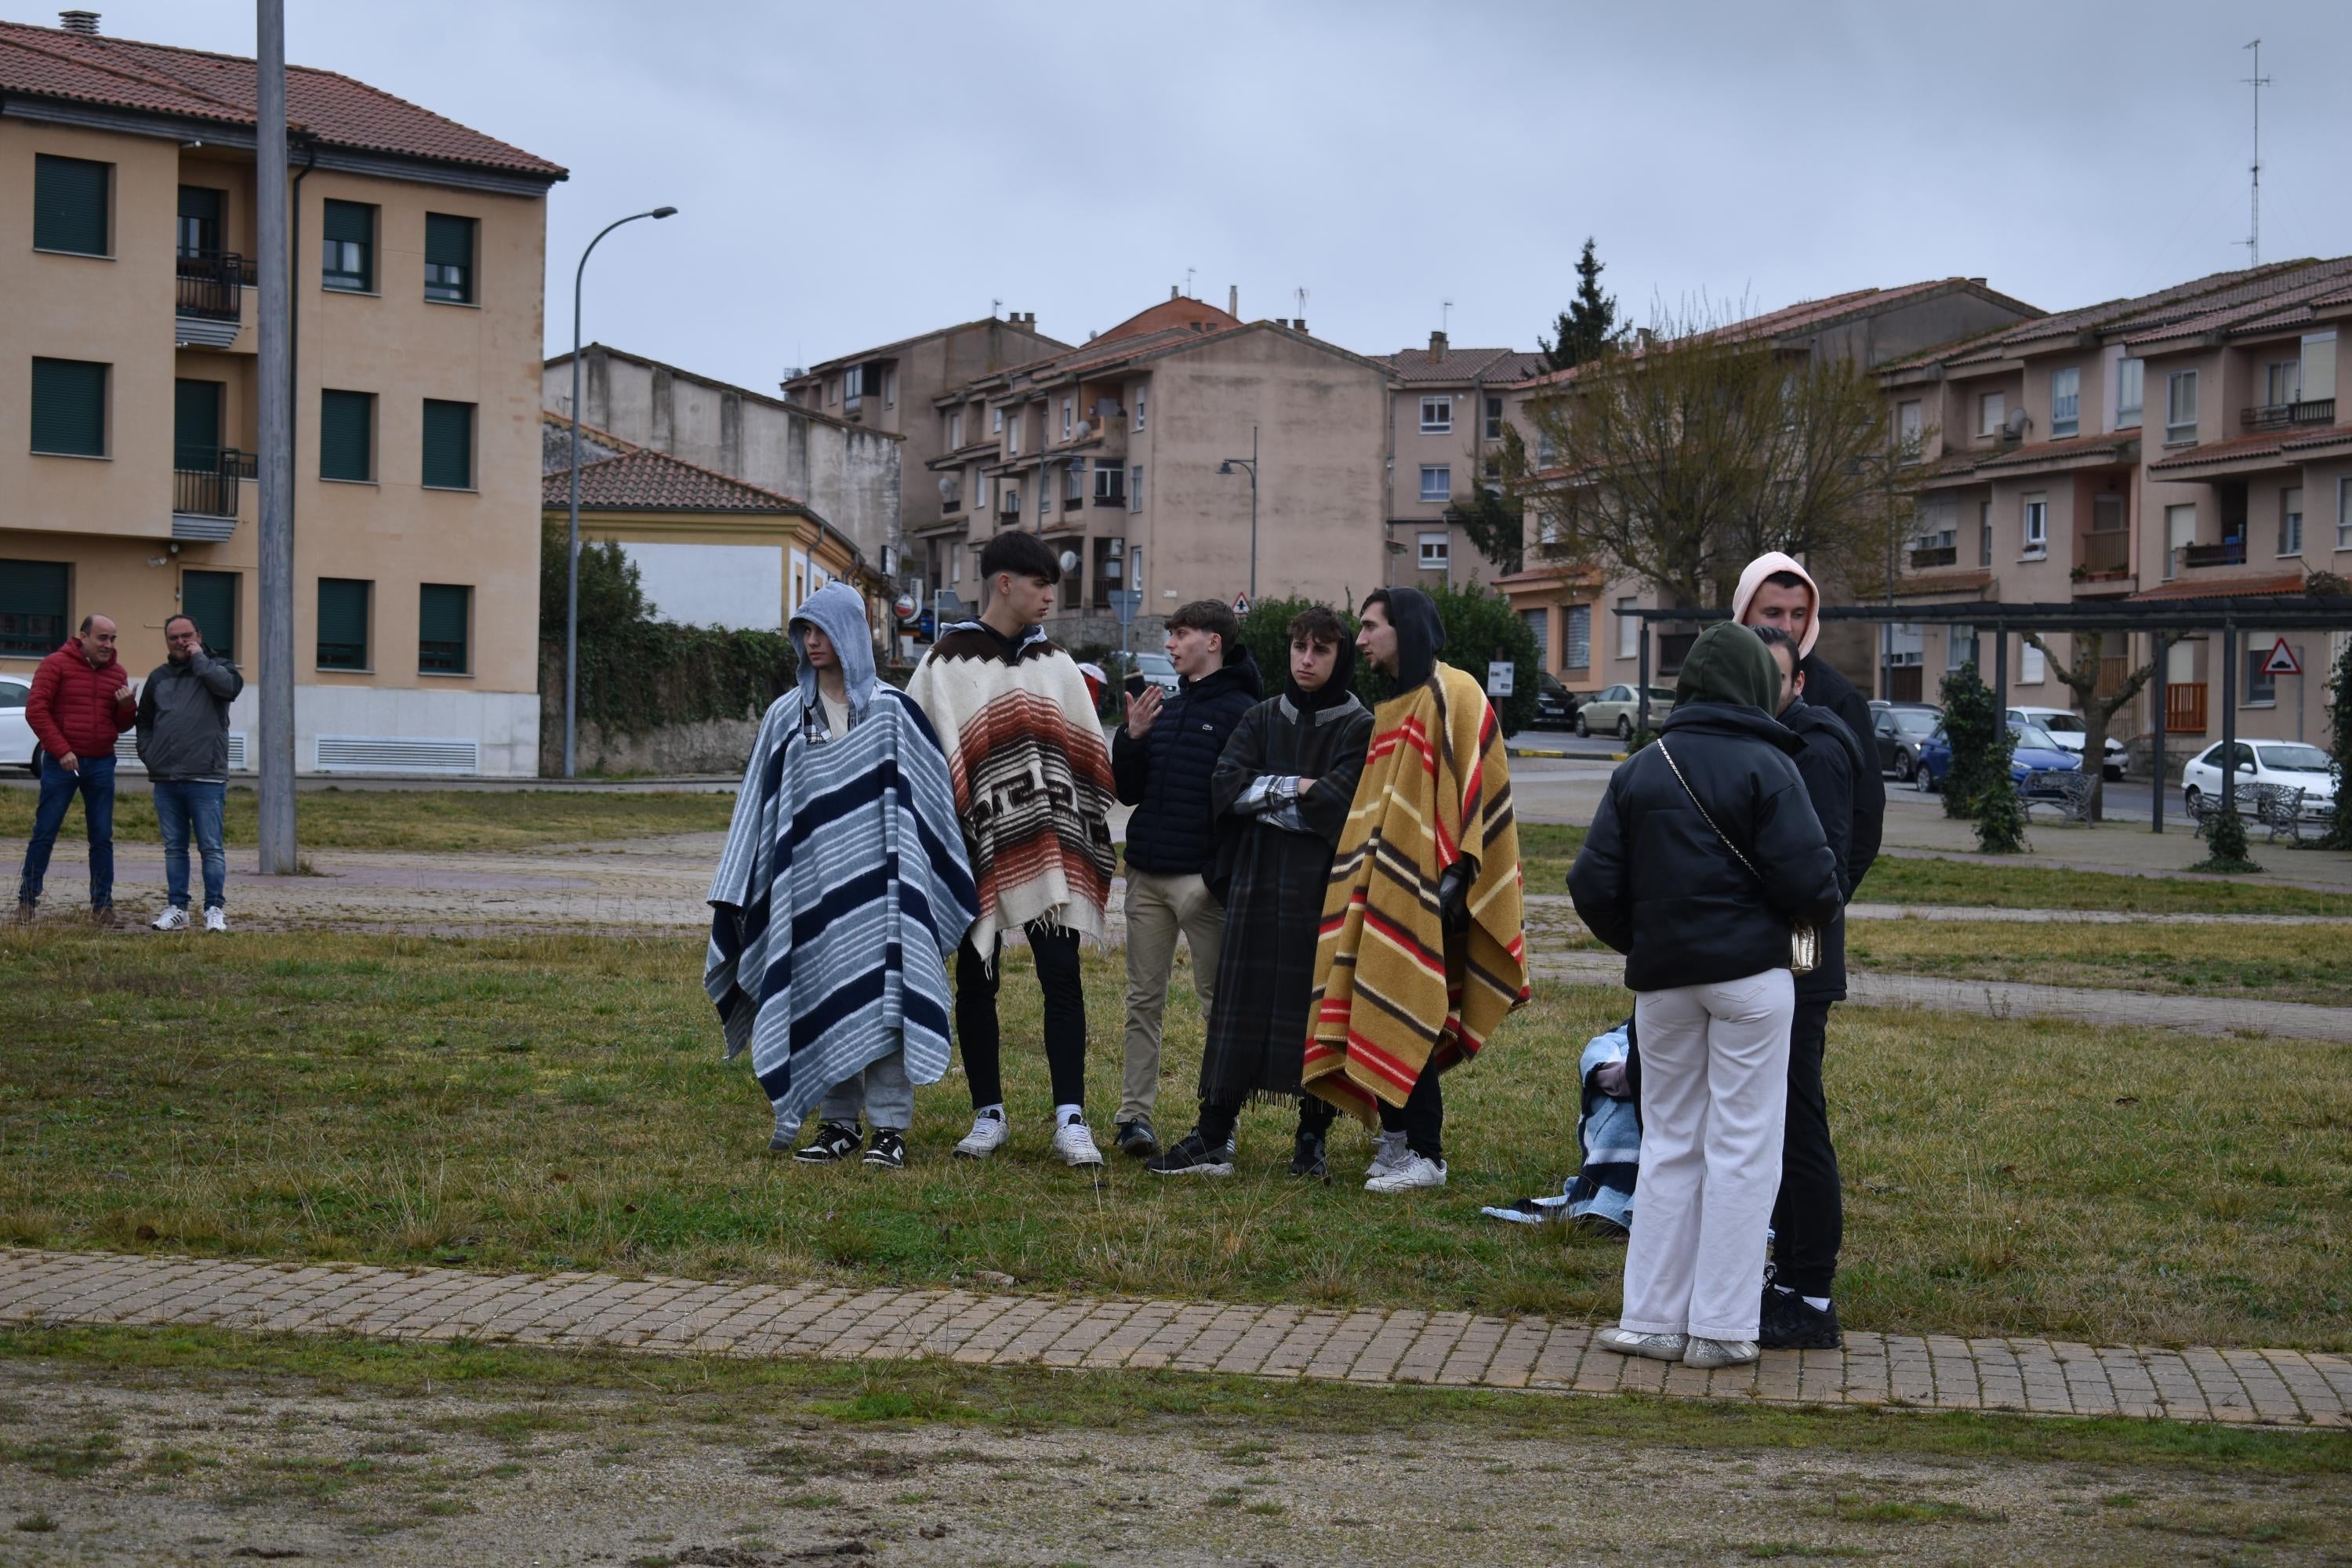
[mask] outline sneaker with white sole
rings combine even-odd
[[[1193,1175],[1210,1177],[1227,1177],[1234,1173],[1231,1155],[1221,1151],[1211,1152],[1197,1129],[1146,1161],[1144,1169],[1157,1175]]]
[[[1066,1165],[1073,1167],[1101,1166],[1105,1160],[1084,1120],[1074,1119],[1057,1127],[1053,1139],[1053,1152]]]
[[[224,910],[220,906],[208,906],[204,912],[204,929],[208,932],[225,932],[228,930]]]
[[[176,931],[189,929],[191,922],[188,911],[182,908],[167,906],[152,923],[152,929],[161,931]]]
[[[857,1155],[863,1141],[856,1124],[827,1121],[822,1124],[814,1139],[796,1152],[794,1158],[798,1163],[834,1163]]]
[[[992,1110],[977,1112],[971,1131],[954,1146],[952,1152],[955,1157],[976,1160],[986,1158],[1004,1144],[1009,1135],[1006,1122],[1001,1111]]]
[[[1685,1365],[1699,1369],[1710,1369],[1749,1363],[1759,1359],[1759,1346],[1755,1341],[1725,1341],[1691,1336],[1680,1359]]]
[[[1447,1167],[1443,1161],[1433,1161],[1409,1152],[1405,1162],[1389,1172],[1368,1179],[1365,1184],[1365,1191],[1383,1194],[1444,1187],[1447,1181]]]
[[[1683,1333],[1645,1332],[1612,1326],[1600,1330],[1592,1342],[1599,1348],[1620,1354],[1667,1361],[1682,1361],[1692,1342]]]
[[[1404,1132],[1381,1131],[1376,1135],[1374,1154],[1366,1171],[1367,1176],[1374,1177],[1387,1175],[1402,1166],[1412,1157]]]

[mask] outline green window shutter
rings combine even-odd
[[[237,574],[193,570],[183,572],[180,612],[195,620],[205,649],[215,658],[235,661],[238,580]]]
[[[427,488],[473,489],[472,469],[474,405],[427,399],[423,404],[423,436],[422,484]]]
[[[174,468],[193,472],[216,472],[220,458],[221,414],[224,383],[178,378],[174,384]]]
[[[365,481],[373,479],[372,444],[374,397],[372,394],[329,389],[323,391],[320,426],[320,477],[324,479]]]
[[[322,222],[323,268],[322,280],[327,288],[353,291],[372,291],[374,287],[373,259],[377,209],[370,205],[325,200]]]
[[[35,248],[103,256],[109,254],[110,163],[37,153],[36,162]]]
[[[320,578],[319,583],[319,608],[316,665],[320,669],[366,669],[368,666],[369,599],[372,584],[364,580]]]
[[[45,453],[100,457],[105,456],[107,375],[110,367],[104,363],[35,357],[32,365],[31,451]]]
[[[471,218],[427,213],[425,223],[425,297],[431,300],[472,303],[477,223]]]
[[[467,674],[469,669],[468,633],[470,590],[467,586],[426,584],[420,586],[419,671]]]
[[[64,563],[0,560],[0,654],[39,658],[56,650],[66,640],[68,606],[68,567]]]

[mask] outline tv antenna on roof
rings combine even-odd
[[[1306,301],[1309,291],[1303,286],[1295,290],[1297,319],[1303,320]]]
[[[1197,268],[1188,266],[1185,275],[1184,294],[1186,298],[1192,298],[1193,294],[1193,279]]]
[[[2244,243],[2250,250],[2250,265],[2258,267],[2260,263],[2260,174],[2262,167],[2260,153],[2260,100],[2262,89],[2272,81],[2260,71],[2260,48],[2261,39],[2257,38],[2242,47],[2253,53],[2253,76],[2241,80],[2254,89],[2253,122],[2253,158],[2252,167],[2250,236]]]
[[[1441,331],[1450,330],[1450,310],[1454,302],[1449,299],[1442,300],[1441,315]]]
[[[994,319],[1000,314],[1003,302],[1001,299],[992,298],[991,319]]]

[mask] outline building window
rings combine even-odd
[[[2079,398],[2081,372],[2078,366],[2052,371],[2050,383],[2051,403],[2050,436],[2053,438],[2076,437],[2079,433]]]
[[[1086,493],[1086,466],[1084,460],[1073,458],[1064,465],[1065,480],[1064,494],[1066,506],[1075,508],[1083,505]]]
[[[1004,428],[1005,419],[1005,410],[1000,406],[991,409],[992,422],[992,435],[1001,436]]]
[[[2338,479],[2338,521],[2336,527],[2336,548],[2340,551],[2352,549],[2352,476]]]
[[[1000,510],[1002,518],[1016,519],[1021,515],[1022,506],[1019,489],[1016,484],[1006,482],[1000,487]]]
[[[1061,405],[1061,438],[1066,442],[1074,437],[1076,419],[1075,409],[1076,405],[1075,397],[1065,396]]]
[[[1451,396],[1434,396],[1422,398],[1420,413],[1420,431],[1425,434],[1449,434],[1453,430]]]
[[[2264,368],[2264,405],[2273,406],[2291,405],[2300,400],[2301,364],[2299,360],[2268,363]]]
[[[1148,387],[1139,386],[1135,391],[1133,428],[1137,433],[1146,430],[1147,414]]]
[[[420,586],[418,668],[421,673],[465,674],[470,671],[469,652],[470,586],[426,584]]]
[[[1992,503],[1989,500],[1979,502],[1979,566],[1991,566],[1993,558],[1993,530]]]
[[[962,445],[962,411],[957,410],[947,415],[947,449],[950,451],[957,449]]]
[[[2170,578],[2179,566],[2180,552],[2195,542],[2198,524],[2196,506],[2192,502],[2166,507],[2167,551],[2165,561],[2165,577]]]
[[[1536,648],[1539,668],[1549,668],[1549,611],[1547,606],[1521,610],[1521,616],[1530,631]]]
[[[2028,642],[2021,645],[2020,652],[2020,669],[2019,683],[2024,685],[2041,685],[2046,678],[2046,658],[2040,648]]]
[[[1976,635],[1974,626],[1964,625],[1955,625],[1948,627],[1947,670],[1956,670],[1973,661],[1976,656]]]
[[[371,293],[374,289],[373,258],[377,208],[372,205],[329,199],[324,204],[322,285],[328,289]]]
[[[1979,412],[1978,433],[1981,436],[1992,436],[2000,432],[2007,416],[2006,398],[2004,393],[1996,392],[1980,395],[1979,398]]]
[[[222,409],[226,383],[191,378],[174,378],[173,468],[178,471],[208,474],[218,473],[222,444]]]
[[[2190,370],[2172,373],[2167,378],[2167,420],[2165,440],[2168,445],[2191,443],[2197,439],[2199,416],[2198,372]]]
[[[896,395],[896,366],[886,366],[881,373],[881,392],[885,408],[889,409],[895,408]]]
[[[222,251],[222,236],[225,230],[226,192],[219,189],[184,185],[178,186],[177,213],[177,247],[179,256],[191,258],[215,255]]]
[[[1139,512],[1143,509],[1144,490],[1144,468],[1140,465],[1135,465],[1130,468],[1129,475],[1129,510],[1132,512]]]
[[[67,634],[69,569],[65,563],[0,560],[0,655],[42,658],[64,645]]]
[[[2300,347],[2299,389],[2302,399],[2307,402],[2330,400],[2336,396],[2336,331],[2331,329],[2304,335]]]
[[[1561,665],[1563,669],[1588,669],[1591,662],[1591,607],[1588,605],[1577,605],[1566,607],[1563,614],[1564,623],[1563,648]]]
[[[2299,487],[2291,487],[2282,489],[2278,547],[2280,556],[2300,556],[2303,552],[2303,489]]]
[[[971,510],[976,514],[984,513],[988,509],[990,481],[975,470],[971,483]]]
[[[2145,363],[2141,359],[2126,357],[2119,361],[2116,369],[2116,428],[2119,430],[2137,427],[2142,424]]]
[[[1445,465],[1424,465],[1420,468],[1420,500],[1425,503],[1444,504],[1451,500],[1450,467]]]
[[[423,404],[422,483],[426,488],[469,489],[473,488],[473,447],[475,405],[428,399]]]
[[[1485,397],[1484,438],[1492,441],[1501,440],[1503,434],[1504,412],[1504,401],[1501,397],[1491,395]]]
[[[1450,556],[1450,535],[1445,532],[1422,532],[1418,538],[1418,562],[1420,569],[1425,571],[1443,571],[1447,568]]]
[[[473,218],[429,213],[425,216],[425,299],[440,302],[470,303],[475,301],[474,282],[476,260],[477,222]]]
[[[37,154],[33,247],[41,250],[95,256],[110,255],[111,164],[81,159]]]
[[[1638,608],[1638,597],[1627,596],[1618,599],[1616,608],[1621,613],[1617,617],[1617,657],[1622,660],[1639,657],[1642,623],[1633,616],[1622,613]]]
[[[30,424],[30,450],[36,453],[92,457],[106,456],[108,382],[110,367],[107,363],[37,357],[32,360],[32,402]]]
[[[1539,429],[1537,441],[1538,465],[1539,468],[1549,468],[1557,464],[1557,450],[1554,437],[1549,430]]]
[[[1021,411],[1015,409],[1005,422],[1006,452],[1010,456],[1018,456],[1021,449],[1021,434],[1023,420]]]
[[[2245,678],[2243,701],[2250,705],[2272,705],[2276,701],[2275,676],[2264,668],[2271,652],[2268,648],[2249,648],[2244,651]]]
[[[1921,402],[1915,399],[1900,402],[1897,407],[1896,436],[1899,459],[1907,463],[1919,461],[1924,442],[1924,426]]]
[[[369,669],[369,629],[372,582],[362,580],[320,578],[315,667],[321,670],[365,670]]]
[[[2021,532],[2022,552],[2026,559],[2038,559],[2047,555],[2047,501],[2044,496],[2033,495],[2024,498]]]
[[[196,623],[205,651],[215,659],[234,662],[236,655],[238,590],[238,576],[236,573],[188,570],[182,574],[180,611]]]
[[[373,479],[373,445],[375,397],[369,393],[330,389],[322,391],[320,426],[320,478],[326,479],[366,482]]]
[[[1124,500],[1124,470],[1114,462],[1097,458],[1094,468],[1094,498],[1098,504],[1115,504]]]

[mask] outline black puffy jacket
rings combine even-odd
[[[1139,741],[1132,738],[1123,722],[1116,731],[1112,760],[1117,798],[1136,808],[1126,827],[1126,858],[1131,868],[1170,875],[1209,874],[1217,851],[1210,781],[1228,739],[1243,716],[1262,699],[1259,670],[1247,648],[1240,648],[1221,668],[1195,680],[1185,680],[1165,702],[1150,731]]]
[[[1849,897],[1874,864],[1881,847],[1886,801],[1883,774],[1877,764],[1872,714],[1866,699],[1841,671],[1817,653],[1802,660],[1808,705],[1827,710],[1839,718],[1857,742],[1857,755],[1870,758],[1853,778],[1845,871]]]
[[[1796,757],[1798,770],[1833,857],[1842,896],[1850,901],[1856,882],[1849,861],[1856,784],[1865,773],[1861,745],[1837,713],[1800,698],[1780,715],[1781,723],[1797,734],[1802,745]],[[1801,1000],[1843,1000],[1846,994],[1843,914],[1820,927],[1821,958],[1814,971],[1796,978],[1796,995]]]
[[[1792,923],[1825,924],[1843,907],[1835,862],[1793,761],[1799,737],[1758,708],[1705,701],[1675,707],[1661,727],[1661,743],[1643,748],[1614,771],[1568,883],[1580,917],[1604,943],[1628,956],[1624,984],[1638,992],[1723,982],[1788,965]],[[1714,821],[1754,865],[1752,874],[1710,828],[1668,764],[1667,750]]]

